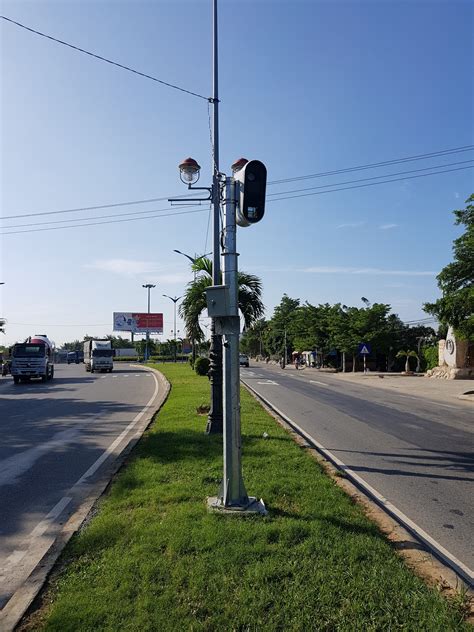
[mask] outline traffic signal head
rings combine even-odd
[[[236,222],[239,226],[246,227],[259,222],[263,217],[265,209],[265,203],[267,172],[265,165],[260,160],[250,160],[241,169],[235,172],[234,179],[235,179],[238,193],[238,202],[236,216]]]

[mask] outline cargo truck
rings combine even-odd
[[[43,334],[30,337],[23,343],[17,343],[11,348],[10,363],[10,371],[15,384],[22,382],[28,382],[32,379],[38,378],[45,382],[51,380],[54,376],[54,350],[53,343],[48,339],[46,335]]]
[[[103,371],[108,372],[112,372],[113,368],[113,361],[114,351],[112,348],[111,341],[106,339],[92,339],[84,342],[84,361],[86,372]]]

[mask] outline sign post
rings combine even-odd
[[[359,355],[363,355],[363,360],[364,372],[365,374],[367,370],[366,367],[366,359],[367,355],[370,355],[372,351],[371,346],[370,344],[363,342],[359,344],[358,351]]]

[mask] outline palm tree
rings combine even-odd
[[[195,261],[192,268],[196,274],[196,279],[189,283],[182,302],[179,308],[179,314],[183,318],[187,334],[190,338],[200,342],[205,338],[199,323],[200,314],[207,308],[205,289],[212,284],[212,261],[204,256]],[[238,298],[239,308],[244,318],[245,328],[249,327],[264,314],[264,305],[261,299],[262,289],[262,282],[257,276],[243,272],[238,272]]]
[[[409,357],[414,357],[418,359],[418,354],[414,351],[406,351],[400,350],[396,355],[397,359],[398,358],[406,357],[405,371],[406,373],[410,372]]]

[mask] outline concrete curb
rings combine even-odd
[[[113,477],[123,465],[127,457],[150,425],[154,417],[167,400],[171,388],[170,384],[160,372],[153,368],[140,366],[135,368],[152,371],[157,378],[158,386],[158,392],[153,403],[140,420],[136,428],[125,438],[125,442],[116,457],[102,467],[99,477],[90,482],[86,481],[78,485],[74,485],[69,494],[74,498],[81,498],[79,505],[69,517],[49,548],[22,585],[15,592],[0,613],[0,632],[12,632],[24,616],[43,587],[59,556],[70,539],[81,527],[93,509],[95,504],[108,487]]]

